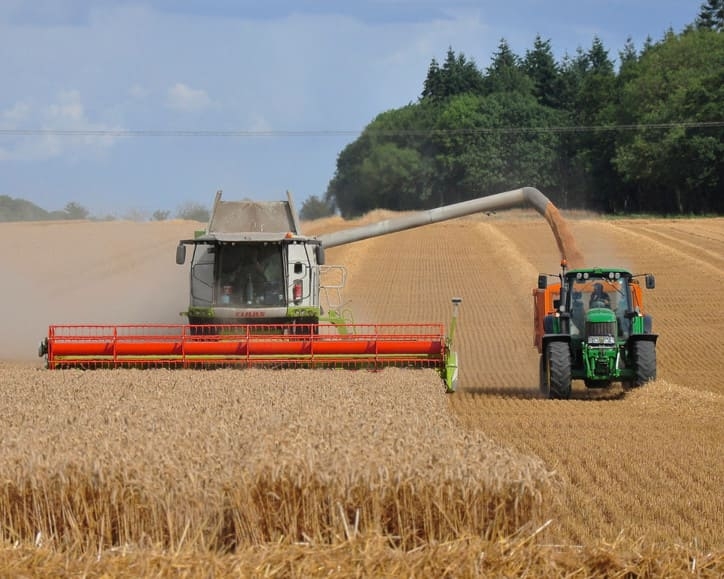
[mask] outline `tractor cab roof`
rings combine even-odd
[[[613,267],[614,268],[608,268],[594,267],[592,268],[580,268],[568,270],[566,273],[566,277],[574,279],[583,280],[596,278],[613,280],[622,278],[628,278],[632,277],[631,272],[626,269]]]

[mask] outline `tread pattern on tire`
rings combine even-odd
[[[565,342],[551,342],[547,345],[546,352],[546,365],[548,384],[548,397],[551,399],[566,399],[570,398],[571,392],[571,353],[569,345]]]
[[[636,376],[632,385],[635,387],[640,387],[648,382],[656,379],[656,351],[654,342],[646,340],[638,340],[633,343],[633,354]]]

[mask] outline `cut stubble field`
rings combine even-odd
[[[350,574],[526,574],[533,576],[593,575],[597,572],[719,576],[724,555],[724,309],[724,220],[604,219],[564,212],[588,265],[614,265],[657,275],[657,288],[644,296],[657,333],[658,380],[640,389],[591,391],[575,383],[572,401],[550,401],[539,398],[532,321],[532,292],[538,273],[559,271],[559,253],[546,221],[530,211],[515,211],[460,219],[328,250],[327,261],[347,266],[346,306],[359,322],[448,322],[451,297],[463,297],[457,339],[461,362],[461,387],[447,396],[433,371],[358,371],[47,371],[30,358],[50,323],[173,321],[186,304],[187,272],[173,263],[174,244],[198,226],[190,222],[22,224],[0,224],[0,241],[27,240],[26,251],[10,256],[3,295],[14,306],[0,336],[3,440],[0,444],[0,472],[4,481],[0,505],[1,564],[9,571],[66,569],[120,575],[215,568],[219,573],[317,575],[333,569]],[[334,218],[306,224],[306,232],[315,234],[356,225]],[[378,211],[361,222],[390,217]]]

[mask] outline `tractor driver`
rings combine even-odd
[[[589,302],[589,308],[610,308],[610,298],[608,294],[603,289],[602,283],[598,282],[594,284],[593,293],[592,291]]]

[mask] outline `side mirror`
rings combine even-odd
[[[320,245],[317,245],[315,249],[316,255],[317,264],[320,265],[324,265],[325,263],[325,252],[323,247],[320,243]]]
[[[545,275],[539,275],[538,278],[538,289],[546,289],[547,287],[547,276]]]
[[[647,274],[645,277],[645,285],[647,289],[654,289],[655,287],[655,276],[652,274]]]
[[[179,266],[180,265],[184,264],[186,256],[186,247],[184,244],[180,244],[177,246],[176,253],[176,262]]]

